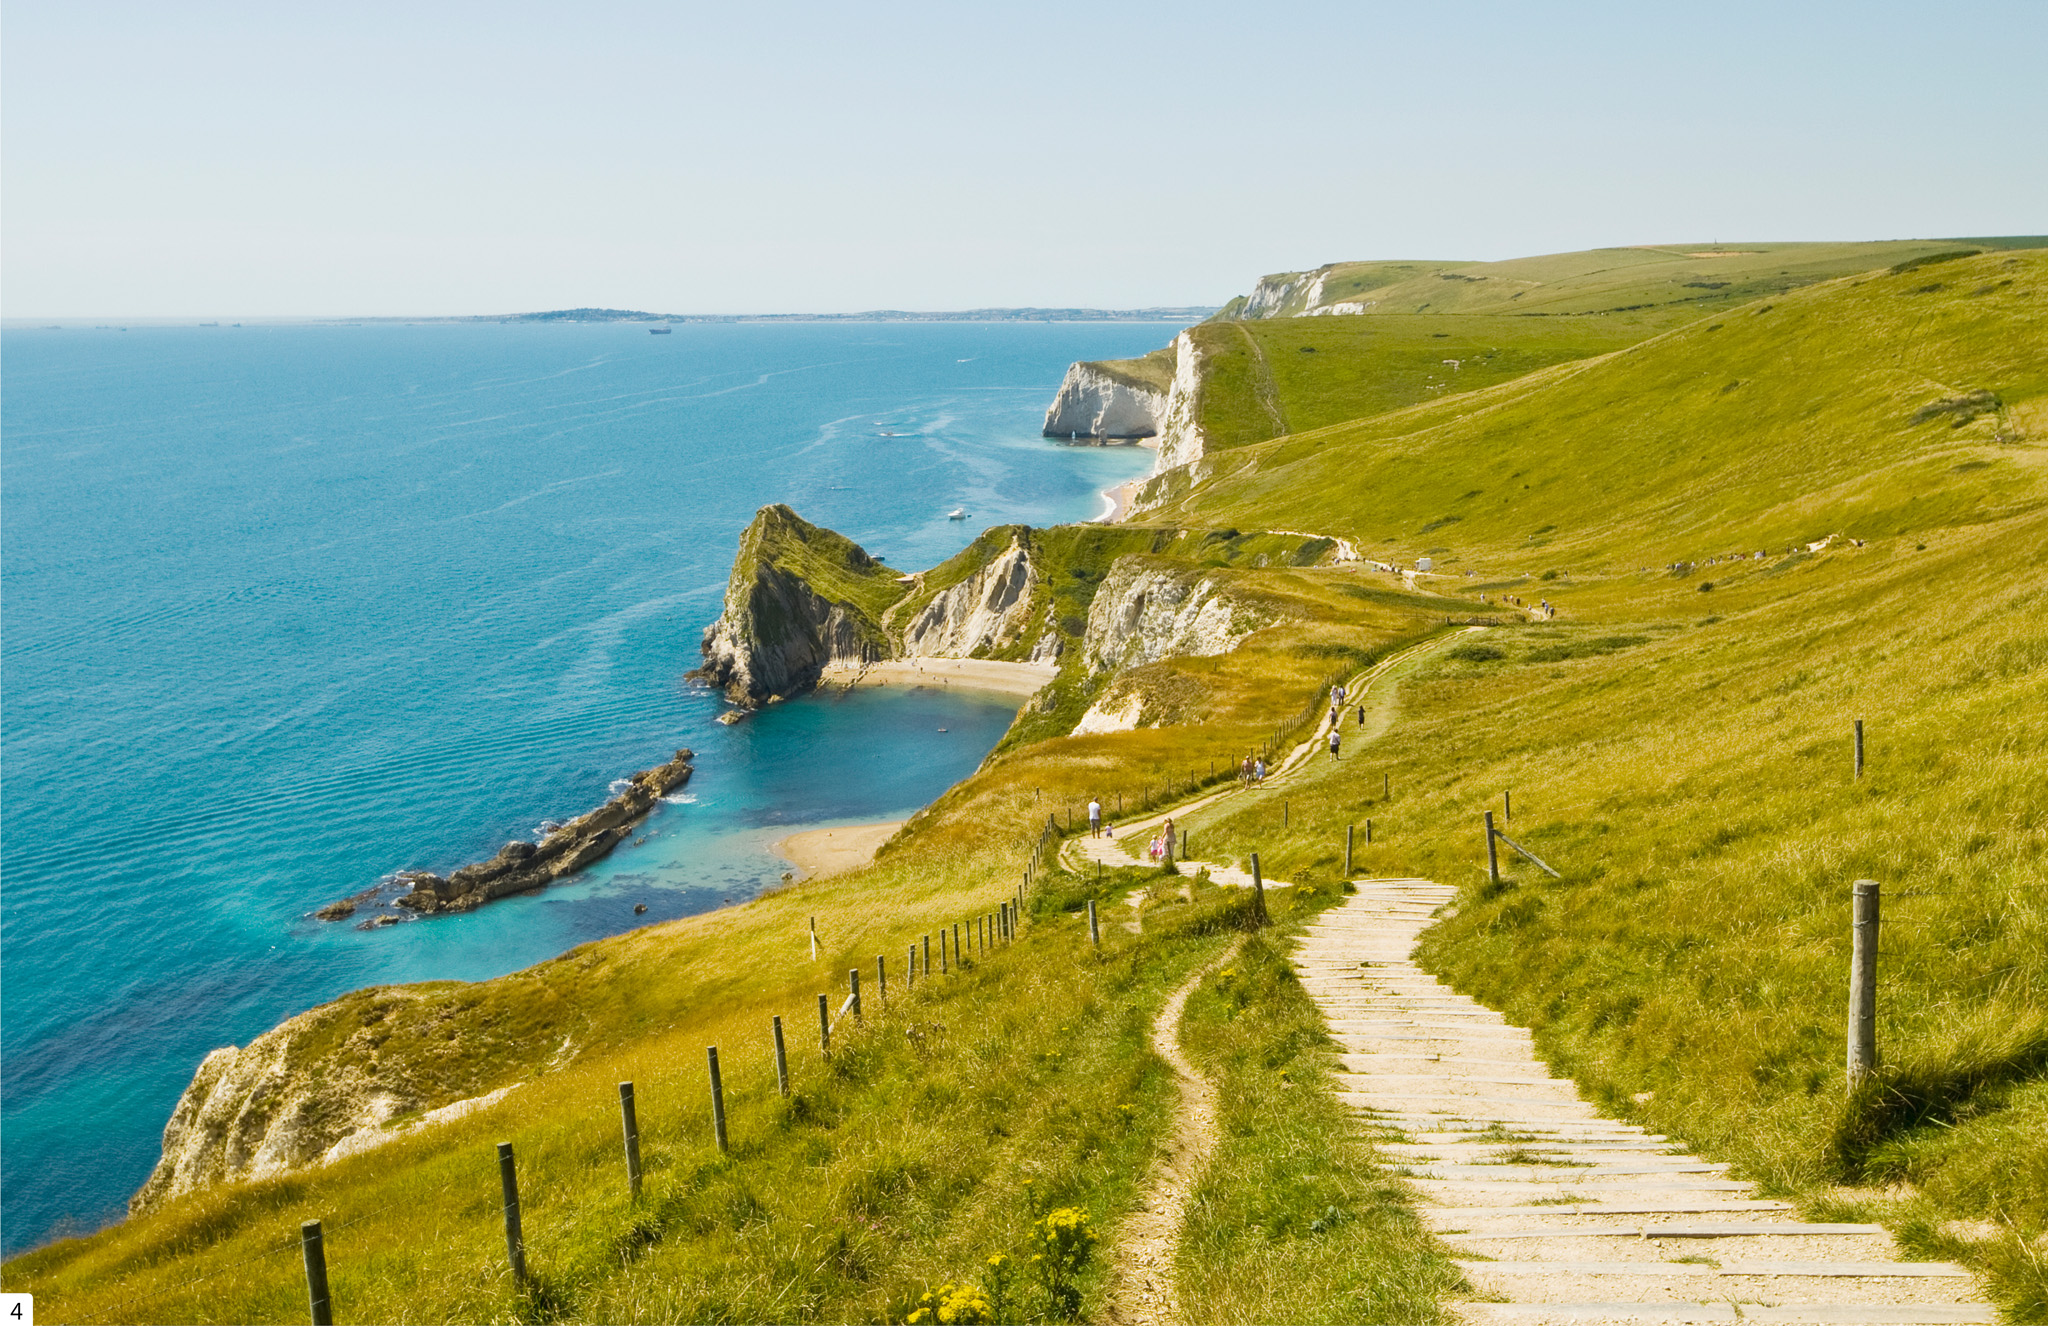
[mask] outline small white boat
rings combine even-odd
[[[967,514],[963,508],[956,508],[948,514],[948,520],[962,521],[966,518]]]

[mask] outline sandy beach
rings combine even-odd
[[[823,670],[819,687],[839,686],[930,685],[985,690],[1020,696],[1033,695],[1058,673],[1055,663],[1024,663],[966,659],[923,658],[886,661],[858,668],[836,665]]]
[[[1102,490],[1101,494],[1109,509],[1093,523],[1119,523],[1127,517],[1138,488],[1149,479],[1149,475],[1144,478],[1136,479]],[[1138,440],[1137,445],[1156,452],[1159,448],[1159,440],[1155,437]]]
[[[856,869],[869,863],[877,851],[902,825],[902,820],[874,824],[810,830],[797,833],[776,842],[771,846],[774,853],[795,866],[801,879],[823,878]]]

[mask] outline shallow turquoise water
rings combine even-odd
[[[1036,430],[1066,363],[1154,349],[1174,330],[1158,325],[682,325],[666,338],[622,326],[387,325],[5,332],[0,562],[5,982],[0,991],[0,1170],[8,1251],[114,1218],[156,1160],[162,1124],[200,1057],[347,989],[378,982],[496,975],[637,923],[703,911],[750,895],[786,868],[766,848],[796,825],[896,818],[975,767],[1009,722],[1015,702],[968,693],[890,688],[781,706],[732,729],[714,723],[718,700],[687,681],[742,527],[761,503],[783,500],[905,570],[932,565],[996,522],[1047,524],[1095,515],[1099,489],[1144,471],[1149,452],[1054,447]],[[366,933],[308,920],[309,910],[405,866],[445,871],[605,799],[608,784],[682,746],[700,755],[688,795],[650,820],[651,837],[570,885],[475,912]]]

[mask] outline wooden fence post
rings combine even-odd
[[[818,943],[814,915],[810,919],[810,936],[811,958],[815,961],[818,955]]]
[[[827,994],[822,993],[817,996],[821,1038],[821,1057],[830,1057],[830,1024],[829,1001]]]
[[[310,1220],[302,1224],[302,1254],[307,1285],[310,1317],[313,1326],[333,1326],[332,1308],[327,1278],[322,1227],[320,1220]]]
[[[633,1082],[628,1081],[617,1084],[621,1111],[625,1158],[630,1196],[637,1198],[642,1189],[642,1166]]]
[[[1508,823],[1512,821],[1511,806],[1511,789],[1503,791],[1503,823]]]
[[[782,1021],[779,1015],[774,1015],[772,1021],[773,1040],[775,1056],[775,1063],[780,1094],[785,1100],[791,1095],[785,1042]]]
[[[1344,864],[1344,874],[1347,879],[1353,874],[1353,865],[1355,826],[1347,825],[1346,832]]]
[[[1846,1059],[1848,1088],[1852,1093],[1862,1082],[1875,1073],[1878,1063],[1876,1040],[1876,982],[1880,929],[1880,884],[1874,880],[1856,880],[1852,892],[1852,949]]]
[[[1500,879],[1493,816],[1489,809],[1484,815],[1489,880],[1494,883],[1498,883]]]
[[[925,934],[922,938],[922,974],[928,979],[930,973],[929,969],[930,949],[930,934]],[[941,949],[942,963],[944,952],[944,935],[941,931]]]
[[[1250,865],[1255,893],[1257,913],[1261,923],[1267,922],[1268,917],[1263,888],[1263,883],[1259,855],[1253,852],[1250,856]]]
[[[1283,799],[1283,829],[1288,826],[1290,819],[1290,803],[1288,799]]]
[[[885,956],[877,954],[877,975],[876,980],[878,1001],[882,1009],[886,1011],[887,994],[886,989],[886,967]]]
[[[1372,821],[1369,817],[1365,822],[1366,828],[1366,833],[1365,840],[1367,845],[1371,845],[1373,841],[1373,826]]]
[[[917,974],[916,967],[918,955],[918,946],[913,943],[908,946],[908,952],[904,982],[906,994],[914,987]]]
[[[1862,776],[1864,767],[1864,727],[1863,720],[1858,719],[1854,721],[1854,777],[1859,780]]]
[[[1098,947],[1100,941],[1097,917],[1096,902],[1091,898],[1087,904],[1087,913],[1091,943]]]
[[[717,1148],[722,1154],[729,1150],[719,1061],[717,1048],[713,1046],[707,1049],[714,1132]]]
[[[859,968],[849,970],[851,1010],[856,1020],[860,1020],[862,1016],[862,1009]]]
[[[501,1142],[497,1144],[501,1183],[503,1220],[509,1264],[516,1284],[523,1286],[527,1278],[520,1214],[520,1207],[513,1146],[510,1142]]]

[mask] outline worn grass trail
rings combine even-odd
[[[1189,1198],[1217,1145],[1215,1088],[1179,1049],[1181,1022],[1188,999],[1207,976],[1235,958],[1242,943],[1232,945],[1199,970],[1171,994],[1153,1024],[1150,1040],[1153,1050],[1174,1069],[1179,1087],[1178,1108],[1157,1164],[1146,1179],[1141,1200],[1120,1226],[1112,1254],[1104,1317],[1125,1326],[1149,1326],[1181,1319],[1172,1270]]]
[[[1383,1153],[1402,1158],[1425,1222],[1460,1254],[1457,1265],[1486,1299],[1449,1305],[1470,1323],[1761,1321],[1811,1323],[1988,1323],[1998,1319],[1967,1271],[1948,1262],[1900,1262],[1882,1225],[1802,1223],[1787,1203],[1757,1199],[1751,1186],[1636,1126],[1602,1118],[1534,1054],[1529,1034],[1413,964],[1415,939],[1456,891],[1424,879],[1360,881],[1358,894],[1311,923],[1295,955],[1304,987],[1322,1009],[1343,1051],[1340,1095]]]

